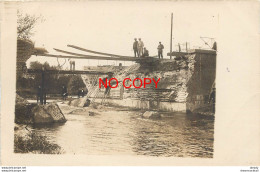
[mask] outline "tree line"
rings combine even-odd
[[[45,88],[47,95],[61,95],[62,90],[62,86],[66,86],[68,91],[69,96],[70,95],[77,95],[79,89],[83,88],[84,90],[86,87],[80,75],[70,74],[46,74],[45,77]],[[42,81],[42,77],[40,73],[35,73],[37,74],[27,74],[24,76],[18,77],[16,86],[17,88],[17,92],[20,96],[27,97],[35,97],[37,93],[37,87],[41,85]],[[58,70],[58,66],[50,66],[48,62],[43,63],[43,64],[37,61],[30,63],[30,69],[42,69],[43,66],[46,70]]]

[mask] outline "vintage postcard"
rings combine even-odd
[[[252,165],[259,165],[260,159],[259,77],[259,3],[255,1],[194,1],[190,2],[186,1],[80,1],[54,2],[40,1],[2,2],[1,7],[1,157],[2,165]]]

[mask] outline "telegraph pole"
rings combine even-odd
[[[171,30],[170,43],[170,59],[172,59],[172,36],[173,22],[173,13],[171,13]]]
[[[45,90],[44,86],[45,88],[45,69],[46,68],[42,67],[42,79],[41,88],[40,103],[41,105],[46,104]]]

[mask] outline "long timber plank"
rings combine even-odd
[[[116,61],[114,60],[121,61],[136,61],[140,59],[141,58],[130,57],[132,58],[128,58],[124,57],[126,58],[120,57],[121,58],[117,57],[112,57],[96,56],[85,55],[83,56],[70,56],[60,55],[46,54],[42,54],[37,56],[53,57],[60,58],[65,58],[80,59],[88,59],[103,60],[111,60]]]
[[[84,56],[88,57],[90,55],[76,53],[71,52],[62,50],[56,48],[52,48],[55,50],[59,52],[72,55],[79,56],[83,56],[84,58]]]
[[[44,73],[49,74],[81,74],[96,75],[106,75],[113,74],[112,72],[108,72],[96,71],[84,71],[74,70],[76,71],[68,70],[44,70]],[[27,69],[27,73],[42,73],[43,71],[39,69]]]
[[[90,50],[76,46],[72,45],[66,45],[69,47],[77,49],[83,51],[87,52],[101,55],[105,55],[113,57],[126,58],[135,58],[137,57],[129,56],[125,56],[113,54],[100,52],[96,51]],[[151,56],[149,57],[155,58],[159,56],[154,55],[156,56]],[[139,59],[138,57],[137,59]]]
[[[104,55],[116,57],[125,58],[135,58],[131,56],[114,55],[116,54],[105,53],[96,51],[90,50],[76,46],[72,45],[66,45],[69,47],[77,49],[83,51],[96,54]]]

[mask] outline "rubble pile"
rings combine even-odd
[[[151,71],[148,67],[144,68],[138,64],[130,66],[120,73],[116,73],[114,77],[121,81],[125,78],[129,78],[132,80],[136,78],[154,78],[156,79],[161,78],[158,84],[158,88],[155,89],[155,86],[152,84],[148,85],[148,87],[144,89],[138,89],[130,90],[132,89],[125,90],[124,94],[124,98],[128,98],[128,97],[141,99],[148,100],[153,100],[160,99],[160,101],[181,102],[185,102],[188,95],[187,90],[187,84],[194,71],[194,62],[195,64],[194,55],[189,55],[182,59],[178,60],[172,60],[158,61]]]

